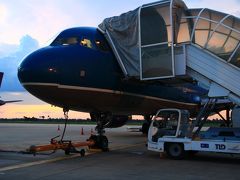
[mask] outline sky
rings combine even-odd
[[[99,24],[107,17],[115,16],[133,9],[143,4],[154,2],[153,0],[122,0],[120,1],[106,0],[25,0],[0,0],[0,71],[5,72],[3,83],[0,92],[1,98],[5,100],[18,99],[23,99],[24,101],[20,103],[6,105],[0,107],[0,118],[11,118],[27,116],[31,117],[48,116],[56,118],[62,118],[63,114],[60,108],[53,107],[35,98],[23,89],[17,78],[17,66],[26,55],[35,50],[41,47],[48,45],[58,33],[67,28],[83,26],[91,26],[95,27]],[[186,5],[190,8],[208,8],[232,14],[239,17],[240,15],[240,0],[185,0]],[[76,112],[70,112],[70,118],[89,118],[88,114]]]

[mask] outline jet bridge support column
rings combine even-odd
[[[213,110],[217,101],[217,99],[215,98],[210,98],[208,101],[201,110],[196,119],[196,121],[193,127],[198,127],[194,134],[193,133],[193,137],[196,137],[199,133],[201,129],[206,121],[210,114]]]

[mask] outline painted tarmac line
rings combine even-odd
[[[6,171],[18,169],[23,168],[29,167],[37,165],[45,164],[54,162],[64,160],[66,160],[71,159],[82,156],[79,154],[74,154],[74,155],[62,157],[58,157],[53,159],[46,160],[42,160],[33,162],[26,163],[15,165],[5,167],[1,168],[0,169],[0,174]],[[138,146],[140,145],[144,145],[146,143],[140,143],[132,145],[119,146],[111,148],[110,150],[114,151],[119,150],[125,149]],[[103,151],[96,151],[92,150],[94,151],[86,152],[85,156],[86,156],[98,153]]]
[[[138,144],[131,145],[117,146],[110,149],[110,150],[114,150],[113,151],[125,149],[138,146],[140,145],[144,145],[147,143],[136,143]]]
[[[32,162],[26,163],[15,165],[5,167],[1,168],[0,169],[0,173],[6,171],[13,170],[21,168],[29,167],[37,165],[45,164],[54,162],[64,160],[72,159],[78,157],[82,156],[79,154],[74,154],[74,155],[62,157],[58,157],[53,159],[45,160],[36,161]],[[88,152],[84,155],[86,156],[97,153],[95,152]]]

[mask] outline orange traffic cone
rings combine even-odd
[[[84,131],[82,126],[81,131],[81,135],[84,135]]]

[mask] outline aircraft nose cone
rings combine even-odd
[[[32,81],[33,79],[34,70],[36,70],[36,68],[34,66],[35,55],[32,55],[35,53],[33,53],[24,58],[18,68],[18,78],[21,83],[24,83]]]
[[[32,53],[26,57],[25,57],[21,63],[18,68],[18,77],[20,82],[24,85],[24,83],[57,83],[53,81],[57,80],[56,79],[55,74],[57,73],[57,69],[55,66],[55,57],[48,48],[43,48]]]

